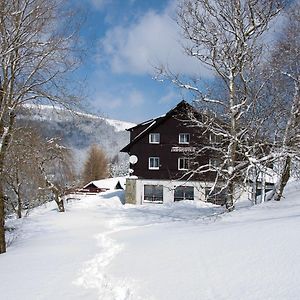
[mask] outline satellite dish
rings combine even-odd
[[[129,162],[132,164],[136,164],[138,160],[138,157],[135,155],[131,155],[129,158]]]
[[[129,171],[129,174],[131,174],[135,171],[132,169],[127,170]]]

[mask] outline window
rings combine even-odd
[[[161,185],[144,185],[144,202],[151,202],[162,203],[163,201],[163,186]]]
[[[174,201],[190,200],[194,200],[194,187],[186,186],[179,186],[178,188],[177,186],[174,192]]]
[[[159,157],[149,157],[149,169],[152,170],[159,170],[160,162],[160,161]]]
[[[209,135],[209,141],[212,145],[213,144],[217,143],[217,136],[211,133]]]
[[[187,158],[179,158],[178,161],[178,170],[188,170],[189,168],[189,159]]]
[[[160,142],[160,134],[158,133],[150,133],[149,136],[149,143],[152,144],[159,144]]]
[[[205,198],[208,202],[219,205],[223,205],[226,203],[226,199],[227,193],[226,189],[223,189],[219,187],[216,187],[212,190],[212,192],[210,187],[206,187],[205,190]]]
[[[190,134],[188,133],[180,133],[179,136],[179,144],[189,144],[190,142]]]

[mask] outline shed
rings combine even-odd
[[[85,192],[96,193],[104,192],[109,191],[120,189],[125,189],[126,177],[117,177],[115,178],[111,178],[98,180],[92,181],[85,185],[81,191]]]

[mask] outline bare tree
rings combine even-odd
[[[64,212],[65,210],[63,198],[65,194],[73,185],[75,178],[74,164],[72,156],[70,150],[60,144],[59,140],[52,138],[53,139],[48,139],[44,142],[36,147],[37,151],[36,156],[37,164],[43,179],[44,186],[43,186],[38,189],[45,191],[49,191],[51,192],[58,207],[59,212]]]
[[[200,166],[192,171],[203,173],[209,170],[216,172],[215,187],[218,181],[223,183],[223,189],[227,192],[226,206],[228,210],[233,210],[237,183],[243,181],[242,176],[247,170],[257,150],[253,147],[251,127],[245,121],[252,107],[259,99],[263,82],[255,87],[256,70],[261,65],[264,46],[262,41],[264,35],[268,30],[271,21],[278,15],[282,8],[283,1],[277,0],[246,1],[238,0],[187,0],[180,3],[178,13],[178,23],[182,30],[184,36],[187,40],[187,44],[184,48],[186,54],[194,58],[212,70],[222,83],[222,94],[214,98],[201,88],[201,81],[196,78],[187,79],[186,77],[172,74],[167,70],[161,68],[160,72],[165,75],[181,88],[189,91],[193,94],[201,110],[205,109],[209,112],[203,119],[191,116],[192,126],[198,126],[200,135],[211,134],[216,142],[204,147],[199,145],[198,154],[202,155],[204,151],[209,151],[217,156],[219,163],[215,166]]]
[[[6,187],[6,193],[9,197],[6,198],[7,211],[11,206],[16,213],[18,218],[22,218],[22,213],[24,206],[28,209],[41,204],[43,198],[48,200],[53,197],[57,204],[59,211],[64,211],[64,206],[62,197],[68,189],[72,186],[75,179],[75,174],[71,152],[66,148],[61,145],[59,139],[46,139],[41,136],[37,129],[26,127],[14,131],[14,138],[9,147],[9,151],[6,159],[4,172]]]
[[[286,24],[284,29],[281,34],[280,39],[273,52],[269,73],[274,73],[269,82],[269,96],[272,102],[272,108],[273,125],[276,130],[276,134],[273,133],[273,144],[274,154],[280,166],[279,179],[272,194],[269,196],[278,201],[282,198],[283,191],[291,175],[292,163],[299,163],[300,159],[300,62],[300,3],[294,3],[289,9],[286,14]]]
[[[111,159],[109,169],[109,173],[111,177],[125,176],[128,175],[129,171],[129,166],[128,157],[126,156],[121,155],[116,155]]]
[[[0,5],[0,62],[1,66],[0,77],[0,175],[1,179],[0,186],[0,253],[6,252],[4,225],[5,220],[4,215],[3,174],[4,161],[7,154],[9,144],[12,138],[12,133],[19,110],[24,103],[29,102],[50,101],[70,108],[76,100],[67,90],[68,84],[66,75],[76,67],[79,61],[75,55],[76,46],[75,41],[77,29],[76,18],[72,12],[67,11],[66,1],[60,0],[1,0]]]
[[[38,188],[41,184],[41,177],[36,160],[37,149],[33,149],[36,144],[36,139],[39,137],[36,131],[32,128],[27,127],[25,128],[20,128],[14,131],[12,141],[9,146],[9,150],[5,160],[4,171],[4,181],[6,193],[6,209],[9,211],[11,207],[16,214],[18,218],[22,218],[22,212],[25,207],[28,209],[35,206],[38,198]]]
[[[90,148],[88,153],[87,158],[84,164],[83,173],[82,175],[84,183],[87,183],[94,180],[97,180],[105,178],[108,176],[108,161],[105,154],[101,148],[97,145],[93,144]]]

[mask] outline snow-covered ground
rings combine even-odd
[[[208,204],[198,204],[191,202],[183,202],[170,205],[149,205],[140,207],[120,204],[122,192],[118,191],[71,201],[66,204],[67,213],[58,213],[52,203],[36,209],[24,220],[7,222],[18,228],[11,237],[17,234],[16,238],[12,240],[7,253],[0,256],[0,298],[9,300],[28,299],[52,299],[157,300],[256,299],[300,299],[300,184],[294,183],[289,186],[284,201],[279,203],[271,202],[253,207],[242,206],[232,213],[224,213],[222,208]]]
[[[75,116],[84,118],[93,119],[104,120],[108,124],[115,128],[116,132],[123,131],[137,125],[135,123],[118,120],[101,117],[93,114],[85,113],[77,111],[71,112],[62,107],[50,105],[25,104],[24,104],[23,106],[28,109],[36,113],[31,116],[31,119],[40,120],[40,121],[47,120],[49,121],[49,119],[57,122],[61,121],[65,121],[67,119],[74,119]]]

